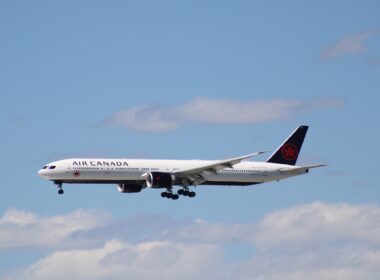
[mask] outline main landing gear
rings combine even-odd
[[[62,182],[54,182],[57,186],[58,190],[58,194],[62,195],[63,193],[64,195],[64,190],[62,188]]]
[[[177,191],[177,194],[174,194],[172,191],[172,189],[167,189],[167,191],[161,193],[161,197],[170,199],[175,200],[179,199],[179,197],[180,195],[190,197],[195,197],[196,195],[196,193],[192,191],[188,191],[190,190],[188,188],[184,188]]]
[[[179,197],[179,195],[175,194],[173,194],[171,190],[169,191],[163,192],[161,193],[161,197],[168,198],[168,199],[177,200]]]
[[[185,189],[181,189],[177,191],[178,195],[181,195],[191,197],[195,197],[196,195],[196,193],[192,191],[188,191],[190,190],[187,188],[183,188]]]

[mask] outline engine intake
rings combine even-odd
[[[173,179],[172,174],[163,172],[151,172],[146,174],[146,183],[149,188],[171,188],[173,184]]]
[[[141,185],[133,184],[119,184],[118,187],[118,191],[122,193],[136,193],[141,191],[142,190],[142,186]]]

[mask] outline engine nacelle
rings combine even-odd
[[[173,181],[173,179],[172,174],[163,172],[151,172],[146,174],[146,181],[147,187],[152,188],[168,188],[172,187],[174,179]]]
[[[141,185],[133,184],[119,184],[118,187],[118,191],[122,193],[136,193],[141,191],[142,190],[142,186]]]

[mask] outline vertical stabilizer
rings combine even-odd
[[[301,150],[302,145],[308,129],[308,126],[299,126],[288,138],[273,154],[266,162],[291,165],[295,165],[299,154]]]

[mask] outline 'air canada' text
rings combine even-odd
[[[92,167],[99,166],[103,167],[106,166],[117,167],[124,166],[128,166],[128,163],[124,161],[97,161],[91,160],[93,161],[73,161],[73,166],[94,166]]]

